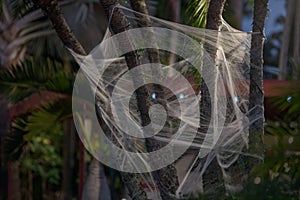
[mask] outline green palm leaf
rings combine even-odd
[[[15,103],[21,101],[35,93],[46,90],[63,94],[71,94],[74,77],[74,75],[66,69],[64,68],[62,64],[56,61],[49,59],[36,59],[34,60],[30,59],[25,61],[21,64],[0,72],[0,91],[1,95],[8,99],[11,103]]]
[[[11,126],[11,133],[7,135],[4,139],[3,144],[3,153],[5,162],[13,161],[17,160],[20,156],[23,150],[23,146],[35,136],[42,133],[48,134],[52,134],[56,132],[57,128],[61,125],[62,120],[72,115],[71,102],[69,98],[64,99],[55,101],[51,103],[45,104],[40,108],[35,110],[28,114],[21,117],[14,119]]]
[[[42,132],[47,132],[51,133],[51,129],[52,130],[60,123],[65,119],[72,116],[71,98],[67,98],[65,99],[61,99],[51,103],[45,104],[44,103],[43,107],[38,109],[34,111],[28,116],[27,121],[26,127],[24,127],[24,129],[27,133],[24,137],[25,140],[28,140],[37,133]]]
[[[21,64],[7,69],[0,72],[0,94],[5,97],[12,103],[20,102],[21,101],[35,93],[40,93],[43,91],[51,91],[61,95],[51,102],[41,103],[34,111],[27,111],[26,115],[13,120],[11,127],[11,133],[4,138],[3,147],[6,161],[13,161],[19,158],[27,141],[30,141],[32,137],[42,133],[53,134],[57,128],[58,125],[61,125],[61,121],[67,117],[71,116],[71,96],[74,78],[74,74],[66,67],[61,64],[62,63],[49,59],[28,59]]]
[[[209,0],[190,0],[190,2],[186,11],[190,17],[190,22],[193,26],[201,28],[205,28],[206,26],[206,17],[209,4]]]
[[[10,135],[9,133],[5,138],[4,136],[2,149],[3,153],[3,159],[5,164],[6,164],[10,161],[16,161],[20,156],[22,152],[23,147],[26,143],[24,139],[23,141],[23,136],[27,133],[24,130],[25,127],[27,122],[26,121],[26,117],[23,116],[13,120],[12,122]]]

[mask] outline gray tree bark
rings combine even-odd
[[[295,0],[287,0],[286,18],[285,19],[284,29],[281,41],[282,41],[281,48],[280,48],[279,67],[279,73],[278,78],[279,80],[283,80],[286,78],[287,72],[288,57],[290,40],[291,31],[293,19],[293,12],[295,4]],[[258,31],[261,32],[261,31],[262,30]]]
[[[62,14],[61,9],[57,2],[57,0],[33,0],[34,4],[38,7],[41,8],[44,13],[48,16],[52,23],[54,27],[54,28],[62,42],[63,42],[65,46],[71,49],[75,52],[82,55],[86,55],[86,53],[84,49],[75,37],[68,25]]]
[[[296,2],[295,9],[296,10],[294,24],[295,29],[294,36],[294,37],[293,56],[294,60],[293,79],[298,80],[299,80],[300,70],[300,11],[299,13],[300,6],[300,2],[299,0]]]
[[[109,187],[108,186],[105,174],[103,165],[98,161],[96,159],[92,159],[92,160],[89,167],[89,174],[86,180],[84,187],[82,198],[84,200],[111,200]]]
[[[110,17],[110,27],[114,34],[116,34],[127,30],[131,28],[129,22],[121,9],[115,6],[119,5],[119,0],[102,0],[100,2],[104,9],[108,20]],[[121,172],[122,179],[126,185],[128,192],[129,196],[133,199],[147,199],[147,195],[141,186],[142,179],[140,175],[136,174]],[[151,121],[148,114],[149,106],[147,98],[148,92],[146,86],[142,86],[136,90],[137,103],[138,109],[140,113],[141,118],[142,126],[145,126],[151,123]],[[141,64],[140,63],[139,56],[135,50],[124,55],[129,70]],[[122,41],[122,44],[130,45],[130,41]]]
[[[180,19],[181,1],[182,0],[169,0],[167,1],[168,19],[171,21],[179,23]],[[176,61],[176,55],[172,53],[170,56],[169,60],[169,64],[174,64]],[[171,42],[171,49],[174,49],[175,47],[176,42],[177,38],[174,36],[172,36],[172,41],[174,41],[175,42]]]
[[[259,34],[252,35],[251,45],[250,60],[251,64],[250,73],[250,79],[249,110],[250,110],[258,106],[260,108],[255,110],[249,114],[249,122],[258,118],[249,128],[249,152],[259,155],[263,155],[264,149],[263,145],[264,127],[264,110],[263,105],[264,101],[263,86],[263,51],[264,35],[264,31],[265,21],[268,9],[268,0],[254,0],[254,12],[252,32],[258,32]],[[261,161],[257,159],[249,159],[249,171],[253,166],[257,165]]]
[[[224,7],[225,0],[210,0],[209,6],[207,14],[207,18],[206,27],[208,29],[215,30],[219,30],[219,29],[222,24],[222,19],[221,21],[222,15],[222,14]]]

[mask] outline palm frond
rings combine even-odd
[[[62,99],[55,101],[51,103],[44,104],[41,108],[34,111],[28,116],[27,120],[27,124],[25,128],[23,129],[28,133],[24,137],[25,140],[28,140],[37,133],[42,132],[47,132],[51,133],[51,129],[52,130],[60,123],[66,118],[72,116],[71,99],[69,98],[65,98],[67,99]]]
[[[24,16],[29,13],[37,9],[33,7],[31,0],[9,0],[8,3],[8,4],[10,8],[13,12],[12,11],[12,16],[15,18],[20,18],[18,17]]]
[[[193,26],[201,28],[205,28],[206,24],[206,17],[209,4],[209,0],[190,0],[190,2],[189,4],[186,12],[189,14],[190,18],[190,22]]]
[[[70,59],[70,56],[64,48],[61,42],[55,34],[48,19],[42,14],[41,10],[34,7],[31,0],[19,1],[21,0],[12,0],[8,2],[2,1],[3,5],[0,14],[0,65],[6,67],[17,64],[24,60],[26,54],[40,56],[45,54],[49,56],[58,58],[62,60]],[[106,23],[103,9],[99,12],[99,3],[94,0],[81,0],[83,1],[69,0],[60,1],[60,5],[64,8],[65,16],[75,33],[81,38],[81,42],[86,43],[87,49],[91,50],[102,38],[106,29]],[[87,32],[93,33],[93,35],[86,36]],[[81,12],[72,12],[75,10],[79,10]]]
[[[56,133],[57,127],[61,125],[62,120],[72,115],[71,104],[71,100],[66,98],[62,100],[61,99],[50,103],[44,104],[42,107],[24,115],[13,120],[11,127],[11,133],[4,137],[3,144],[3,154],[5,163],[12,162],[18,160],[23,150],[24,145],[34,137],[41,133],[50,134]]]
[[[23,146],[27,143],[23,140],[23,136],[27,133],[24,130],[25,127],[27,122],[26,121],[26,117],[23,116],[13,120],[12,122],[10,134],[6,135],[3,140],[3,144],[2,148],[3,156],[4,163],[6,164],[11,161],[16,161],[20,156],[22,152],[22,150]]]
[[[74,77],[69,71],[64,68],[62,64],[56,61],[49,59],[36,59],[34,60],[30,59],[25,61],[21,64],[0,72],[0,90],[1,95],[8,99],[11,103],[15,103],[21,101],[35,93],[45,90],[60,93],[67,94],[71,94]]]
[[[44,36],[53,33],[49,28],[50,23],[46,24],[36,20],[43,18],[41,11],[35,10],[25,15],[20,15],[20,13],[16,13],[14,9],[14,1],[3,0],[2,5],[0,27],[0,65],[3,67],[7,67],[11,65],[18,64],[24,59],[26,50],[26,43],[34,38]],[[44,26],[37,26],[35,25],[40,23]]]

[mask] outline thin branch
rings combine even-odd
[[[249,152],[258,155],[262,155],[264,151],[263,147],[264,121],[264,115],[263,102],[264,98],[263,91],[263,54],[264,32],[265,21],[268,9],[268,0],[254,0],[254,12],[253,25],[252,32],[261,32],[258,34],[252,35],[251,45],[250,60],[251,64],[250,73],[250,87],[249,102],[250,100],[249,110],[254,110],[250,114],[249,121],[256,121],[249,127]],[[257,164],[258,160],[250,160],[250,169]]]
[[[283,80],[286,78],[287,72],[287,68],[289,52],[289,48],[291,33],[292,26],[293,20],[293,9],[295,5],[295,1],[293,0],[287,0],[287,5],[286,16],[284,26],[283,35],[281,40],[281,44],[279,60],[279,73],[278,78],[279,80]],[[296,0],[298,1],[300,0]]]

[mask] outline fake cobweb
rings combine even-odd
[[[72,53],[81,66],[75,82],[73,96],[73,109],[75,124],[84,145],[96,159],[109,166],[123,172],[123,179],[127,184],[130,196],[134,199],[140,194],[140,190],[144,191],[148,199],[180,198],[199,193],[213,193],[223,188],[230,192],[239,191],[248,172],[246,162],[248,157],[261,159],[263,155],[258,155],[248,151],[249,126],[261,116],[252,117],[253,121],[249,121],[249,79],[250,65],[249,58],[251,34],[235,30],[223,21],[220,31],[216,31],[191,27],[144,15],[123,7],[117,7],[124,12],[132,28],[115,35],[108,29],[102,42],[98,45],[86,57]],[[152,27],[139,27],[147,17],[151,20]],[[136,188],[129,187],[133,183],[137,183]]]

